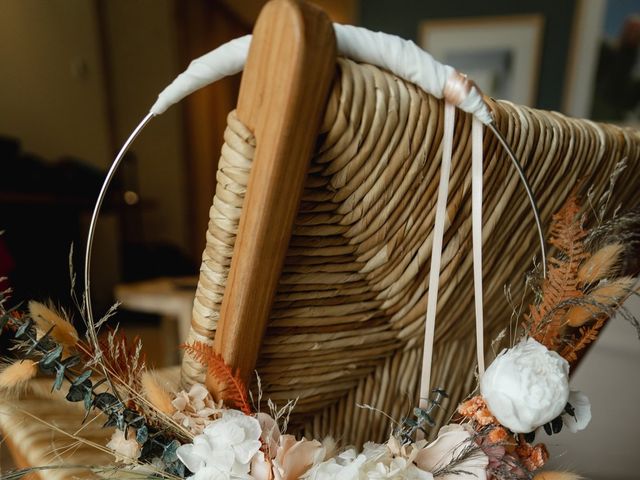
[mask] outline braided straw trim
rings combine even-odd
[[[427,282],[441,150],[443,103],[409,84],[375,67],[341,59],[304,192],[258,365],[265,396],[278,403],[299,397],[293,420],[308,435],[319,437],[330,434],[347,443],[384,440],[390,423],[383,415],[355,406],[366,403],[399,419],[417,400]],[[639,172],[640,136],[631,131],[501,102],[491,102],[497,123],[525,167],[534,191],[538,194],[543,220],[548,220],[580,178],[598,194],[606,188],[613,166],[623,157],[630,158],[626,184],[617,186],[614,201],[625,200],[628,207],[634,205]],[[439,412],[438,422],[448,418],[455,405],[474,388],[474,355],[470,199],[471,116],[459,113],[456,127],[447,221],[445,232],[432,384],[444,387],[451,396],[448,407]],[[485,285],[485,331],[488,342],[510,323],[511,308],[504,297],[503,286],[513,284],[517,292],[537,250],[533,216],[515,171],[493,137],[487,133],[484,142],[485,155],[483,228]],[[212,341],[218,316],[256,140],[231,112],[217,174],[218,184],[213,204],[188,341]],[[182,364],[182,382],[204,381],[204,368],[187,355]]]

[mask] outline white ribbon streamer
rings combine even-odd
[[[444,230],[446,215],[449,182],[452,158],[453,138],[455,122],[455,106],[445,102],[444,119],[443,152],[435,217],[435,222],[432,237],[432,250],[429,277],[427,308],[425,320],[425,329],[421,378],[420,399],[420,407],[425,409],[429,406],[431,369],[435,328],[435,323],[440,273]]]
[[[482,213],[483,191],[483,125],[474,117],[472,123],[472,236],[474,287],[475,315],[477,360],[479,375],[482,376],[485,370],[484,359],[483,285],[482,234]]]

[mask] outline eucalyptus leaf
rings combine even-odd
[[[180,445],[178,441],[173,440],[164,447],[163,453],[161,458],[164,462],[169,464],[178,461],[177,450]]]
[[[148,427],[145,425],[141,426],[136,432],[136,440],[139,444],[143,445],[142,444],[146,443],[149,437]]]
[[[110,415],[107,420],[103,426],[103,428],[114,427],[117,425],[117,421],[115,415]]]
[[[186,468],[184,464],[178,460],[178,461],[172,463],[167,470],[169,473],[174,475],[180,478],[184,478],[186,475]]]
[[[57,366],[56,369],[56,373],[54,383],[52,389],[52,391],[61,389],[63,383],[65,371],[65,367],[63,366]]]
[[[107,392],[103,392],[96,395],[94,402],[94,406],[104,412],[105,411],[110,410],[114,408],[117,408],[120,404],[119,400],[112,394]]]
[[[426,414],[423,418],[426,423],[430,426],[433,427],[435,426],[435,422],[430,415]]]
[[[9,315],[1,315],[0,318],[0,335],[8,322],[10,318]]]
[[[75,379],[72,383],[72,385],[79,385],[85,382],[90,376],[92,372],[91,370],[86,370]]]
[[[127,434],[127,430],[129,430],[125,427],[127,426],[123,416],[122,413],[118,412],[114,414],[115,416],[116,422],[116,426],[119,430],[124,431],[125,438],[126,440]]]
[[[87,412],[90,411],[91,408],[93,404],[93,392],[90,388],[85,391],[84,396],[84,407]]]
[[[68,357],[61,362],[66,368],[70,368],[75,366],[75,365],[79,364],[81,359],[79,355],[73,355],[69,357]]]
[[[33,320],[29,319],[22,324],[17,330],[14,337],[18,338],[22,337],[29,330],[33,323]]]
[[[67,394],[66,399],[71,402],[78,402],[84,399],[86,388],[82,385],[71,385]]]
[[[63,351],[63,345],[59,345],[42,357],[39,363],[45,368],[50,368],[55,362],[59,360],[61,356]]]
[[[133,410],[129,409],[124,409],[123,413],[126,424],[134,428],[140,428],[144,423],[144,417],[139,414]]]

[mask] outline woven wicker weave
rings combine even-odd
[[[319,437],[330,433],[346,444],[385,439],[389,419],[356,405],[369,404],[398,419],[416,402],[431,239],[442,135],[442,103],[380,69],[341,59],[299,212],[258,367],[265,395],[280,403],[299,396],[294,422],[308,435]],[[491,103],[499,125],[525,165],[546,222],[580,180],[598,193],[606,188],[613,165],[626,156],[630,165],[615,191],[615,201],[630,207],[638,203],[637,187],[640,177],[640,134],[629,130],[499,102]],[[437,421],[449,415],[453,405],[473,388],[474,345],[470,245],[470,118],[462,115],[457,122],[453,171],[450,188],[433,377],[452,397]],[[511,308],[503,295],[504,285],[519,287],[537,249],[532,215],[516,174],[495,141],[488,133],[485,139],[484,257],[486,337],[488,341],[509,324]],[[218,186],[212,208],[189,341],[213,338],[255,143],[251,133],[230,113],[218,173]],[[28,414],[17,415],[10,400],[0,402],[0,427],[15,450],[29,465],[110,463],[113,457],[74,444]],[[38,391],[19,407],[70,432],[80,428],[83,410],[71,410],[65,401]],[[187,356],[182,367],[182,383],[203,379],[203,368]],[[80,432],[103,446],[111,432],[92,424]],[[42,478],[73,478],[78,472],[48,471]]]
[[[378,68],[341,59],[304,192],[258,365],[264,395],[279,403],[299,397],[294,421],[304,427],[304,434],[320,437],[329,433],[346,442],[360,444],[366,439],[380,441],[388,434],[388,418],[356,405],[366,403],[399,419],[416,402],[432,230],[441,148],[443,103]],[[625,156],[630,163],[624,184],[617,187],[616,196],[630,206],[636,203],[640,156],[640,136],[630,130],[573,119],[504,102],[491,103],[498,124],[524,164],[546,222],[580,180],[599,193],[607,186],[613,166]],[[449,408],[440,411],[439,421],[451,414],[451,408],[474,387],[474,349],[470,241],[470,116],[459,114],[456,131],[434,358],[434,382],[450,394]],[[489,340],[510,323],[511,309],[503,293],[506,284],[519,288],[537,250],[533,217],[516,174],[493,137],[485,135],[484,251],[486,336]],[[210,213],[210,220],[188,342],[212,340],[223,293],[256,140],[231,112],[217,174],[218,185]],[[183,382],[203,381],[203,367],[187,356],[183,364]]]

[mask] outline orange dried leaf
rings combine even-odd
[[[559,251],[559,255],[549,258],[547,276],[542,285],[542,299],[539,305],[531,305],[528,317],[531,336],[549,348],[554,349],[560,342],[560,338],[565,322],[566,308],[561,308],[562,303],[582,296],[583,292],[579,289],[578,272],[580,267],[589,257],[584,245],[584,240],[587,234],[583,226],[584,221],[580,213],[581,208],[576,194],[570,196],[561,209],[553,217],[553,221],[550,231],[550,244],[556,247]]]
[[[231,367],[227,364],[219,353],[215,352],[212,347],[202,342],[193,342],[195,343],[183,345],[184,350],[200,363],[207,368],[208,372],[219,381],[223,388],[220,393],[224,402],[228,405],[239,410],[248,415],[252,413],[248,400],[248,390],[244,382],[240,377],[238,373],[233,371]]]

